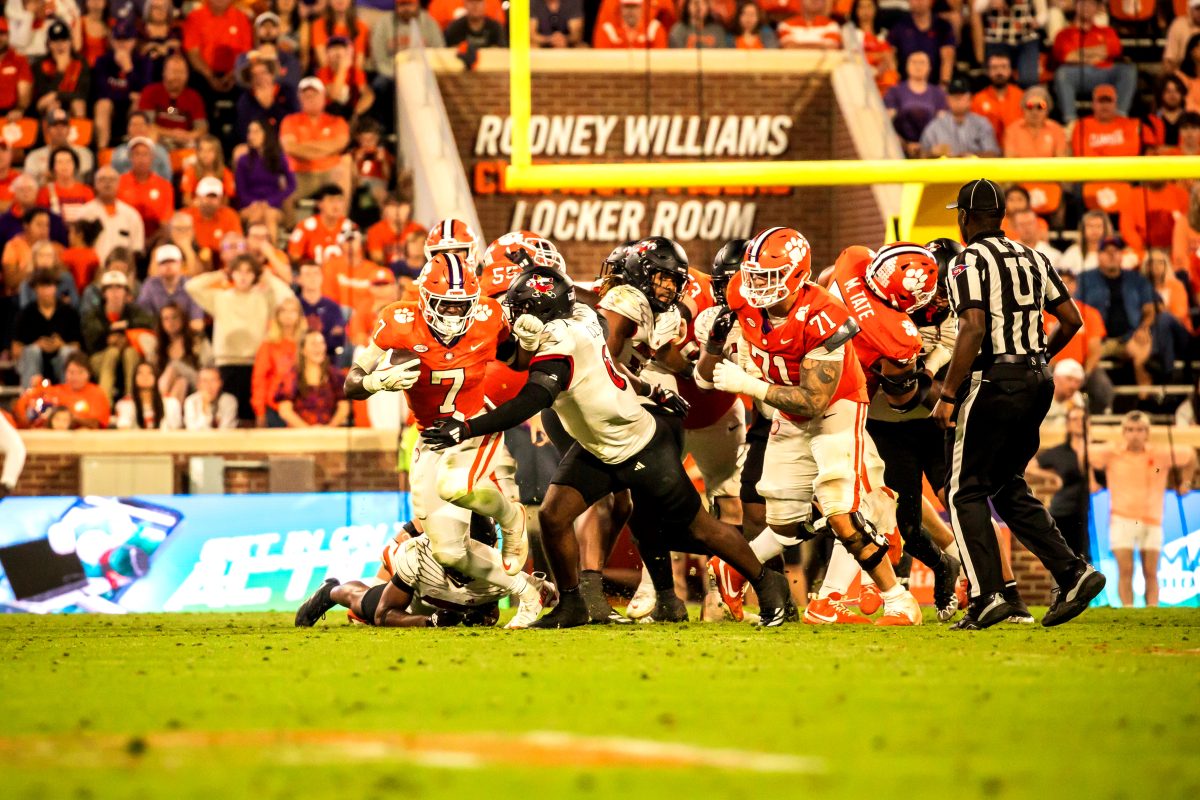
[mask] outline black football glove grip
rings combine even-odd
[[[443,418],[436,421],[421,432],[421,437],[433,451],[440,451],[456,445],[471,437],[469,425],[465,422],[450,418]]]
[[[714,321],[710,329],[705,348],[706,352],[712,355],[723,355],[724,347],[730,332],[737,319],[736,313],[728,308],[724,308]]]
[[[690,409],[690,404],[683,398],[672,390],[661,387],[652,387],[648,396],[651,400],[671,413],[685,418]]]

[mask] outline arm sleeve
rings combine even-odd
[[[469,421],[471,435],[480,436],[507,430],[525,421],[542,410],[550,407],[558,395],[569,383],[571,375],[571,364],[564,358],[545,358],[531,365],[527,383],[513,399],[485,414]]]

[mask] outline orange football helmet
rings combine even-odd
[[[474,321],[474,312],[480,296],[480,287],[474,268],[456,253],[448,252],[434,255],[426,264],[416,281],[418,289],[418,305],[425,321],[431,329],[445,339],[455,338],[464,334]]]
[[[811,248],[806,238],[794,228],[774,227],[763,231],[753,238],[747,246],[740,267],[742,277],[741,294],[752,307],[765,308],[781,302],[799,290],[804,282],[811,276]]]
[[[424,247],[424,255],[428,263],[436,254],[446,252],[457,252],[474,269],[478,260],[479,237],[467,223],[453,218],[448,218],[435,224],[428,233]]]
[[[938,279],[938,264],[932,253],[924,247],[913,243],[901,242],[884,246],[877,253],[865,270],[865,282],[871,291],[890,306],[904,313],[910,313],[926,306],[936,294]]]
[[[529,262],[519,263],[513,261],[514,251],[521,251],[528,255],[532,265],[547,267],[566,274],[565,260],[551,242],[529,231],[520,230],[507,233],[492,242],[484,253],[480,273],[484,296],[495,296],[506,291],[514,278],[529,266]]]

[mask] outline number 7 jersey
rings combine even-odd
[[[388,305],[381,311],[372,336],[373,343],[382,350],[413,351],[421,361],[420,376],[406,394],[419,429],[423,429],[439,418],[452,417],[465,421],[483,411],[485,400],[485,382],[488,364],[496,359],[497,345],[509,337],[509,328],[498,302],[490,298],[481,298],[473,311],[474,321],[464,334],[448,346],[438,339],[425,322],[416,302],[402,301]]]
[[[824,288],[812,283],[804,283],[797,298],[786,319],[773,325],[764,310],[750,306],[741,293],[742,276],[739,272],[730,280],[726,292],[730,308],[737,314],[742,340],[738,347],[744,347],[767,381],[775,385],[788,386],[800,383],[801,363],[806,357],[819,357],[825,353],[825,345],[848,324],[857,327],[846,307]],[[829,405],[843,398],[865,403],[868,399],[865,387],[865,377],[855,352],[852,339],[841,344],[843,366],[841,376]],[[808,418],[780,410],[784,416],[796,422],[807,422]]]

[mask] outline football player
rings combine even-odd
[[[362,400],[379,391],[405,391],[419,430],[445,418],[469,419],[484,409],[487,366],[499,356],[513,356],[518,352],[498,302],[481,297],[475,269],[455,252],[435,253],[417,279],[418,301],[392,303],[382,311],[369,344],[358,354],[346,380],[346,396]],[[524,506],[511,501],[493,479],[494,463],[502,439],[499,433],[436,452],[419,442],[412,456],[411,480],[413,512],[429,540],[432,555],[440,564],[475,579],[484,579],[530,603],[537,603],[538,592],[521,572],[529,558]],[[469,537],[471,512],[497,520],[503,535],[501,554]],[[384,356],[391,350],[415,356],[397,365]]]
[[[814,493],[832,533],[879,586],[885,606],[879,625],[919,625],[923,621],[918,603],[897,580],[888,556],[888,543],[859,510],[863,494],[865,422],[867,403],[865,379],[850,340],[859,330],[846,308],[825,289],[811,282],[811,251],[808,241],[795,229],[776,227],[760,232],[747,247],[740,269],[725,291],[729,307],[714,322],[696,373],[699,386],[748,395],[778,409],[767,444],[766,459],[773,469],[765,470],[757,488],[766,500],[768,531],[754,541],[760,559],[778,554],[780,546],[813,537],[812,506]],[[723,356],[725,341],[736,322],[743,342],[763,377],[759,379]]]
[[[440,253],[450,253],[458,255],[474,270],[477,266],[481,255],[479,251],[481,244],[475,231],[465,222],[450,217],[436,223],[430,228],[424,247],[424,255],[427,262]]]
[[[537,603],[533,603],[484,579],[472,578],[442,564],[434,555],[429,537],[420,534],[400,541],[390,541],[382,556],[386,580],[371,587],[359,580],[342,583],[330,577],[301,606],[296,613],[295,626],[311,627],[336,605],[347,608],[356,622],[381,627],[410,627],[493,626],[499,618],[498,599],[511,595],[521,602],[518,612],[506,627],[512,629],[522,628],[536,620],[543,607],[553,606],[558,599],[554,585],[538,573],[525,578],[539,596]],[[417,602],[434,610],[429,614],[419,613]]]
[[[529,627],[538,628],[573,627],[589,623],[587,606],[579,590],[579,549],[571,525],[597,499],[628,488],[634,504],[630,524],[644,557],[663,557],[670,550],[708,553],[721,556],[754,583],[762,608],[762,625],[781,625],[786,582],[782,575],[764,568],[736,529],[715,520],[704,508],[682,465],[679,442],[664,417],[651,414],[639,401],[646,396],[675,413],[686,413],[686,403],[671,392],[622,373],[609,357],[599,322],[573,318],[574,292],[565,277],[553,270],[537,267],[520,275],[506,294],[505,305],[521,348],[532,352],[528,382],[515,399],[480,417],[467,420],[443,418],[422,432],[423,439],[433,448],[455,448],[468,439],[508,428],[552,405],[576,443],[566,452],[539,513],[543,537],[562,597],[556,609]],[[685,620],[688,612],[670,582],[657,586],[656,619]]]

